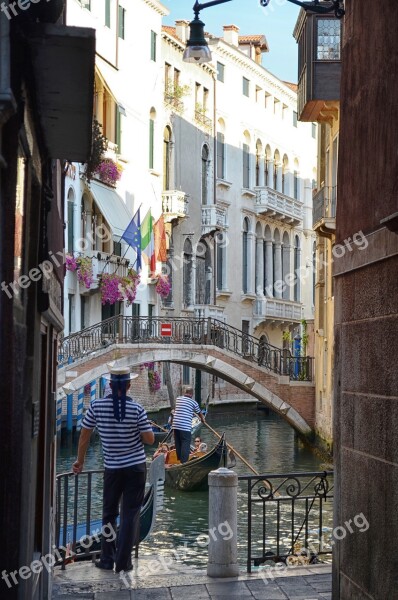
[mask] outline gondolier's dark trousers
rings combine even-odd
[[[101,562],[106,565],[115,565],[117,571],[128,568],[131,563],[131,554],[133,546],[138,542],[139,528],[139,515],[144,498],[146,474],[146,466],[144,462],[143,464],[117,469],[109,469],[105,468],[104,475],[103,502],[103,530],[108,532],[111,527],[115,533],[117,529],[116,522],[119,511],[120,502],[120,526],[117,541],[113,539],[114,535],[102,535],[101,542]]]
[[[176,450],[177,458],[182,463],[188,462],[190,451],[191,431],[186,431],[182,430],[174,429],[174,434]]]

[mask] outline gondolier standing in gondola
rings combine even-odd
[[[96,426],[101,439],[104,458],[103,512],[102,519],[103,526],[111,526],[116,532],[116,520],[119,513],[119,505],[122,500],[120,526],[117,542],[103,536],[101,540],[101,557],[94,563],[99,569],[113,570],[114,566],[116,572],[132,570],[131,554],[133,546],[138,540],[139,516],[144,497],[146,473],[146,460],[144,444],[154,444],[154,435],[144,408],[127,395],[131,382],[137,375],[131,374],[128,368],[117,368],[110,370],[109,379],[112,392],[107,397],[93,400],[83,420],[78,449],[78,457],[73,466],[73,472],[78,475],[83,469],[85,455],[93,430]]]
[[[183,395],[176,398],[176,403],[172,426],[174,434],[177,458],[182,464],[189,460],[191,436],[192,422],[193,415],[195,412],[204,424],[206,422],[197,402],[193,398],[193,390],[192,386],[184,386],[183,391]]]

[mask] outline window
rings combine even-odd
[[[111,27],[111,0],[105,0],[105,26],[109,28]]]
[[[74,310],[74,294],[68,294],[68,329],[69,335],[73,330]]]
[[[313,123],[311,124],[312,136],[315,140],[316,136],[316,125],[317,124]]]
[[[208,178],[209,156],[209,147],[205,144],[202,149],[202,205],[206,205],[208,202]]]
[[[125,15],[126,11],[123,7],[119,6],[118,23],[118,37],[122,39],[125,39]]]
[[[188,365],[184,364],[183,366],[182,383],[184,385],[189,385],[191,380],[190,375],[190,368]]]
[[[299,199],[299,192],[298,179],[298,175],[297,171],[294,171],[294,197],[295,199]]]
[[[224,237],[222,233],[218,233],[216,236],[216,266],[217,264],[216,280],[217,290],[224,290],[224,284],[225,262],[225,252]]]
[[[249,223],[247,218],[245,218],[243,224],[242,249],[242,285],[243,293],[247,293],[248,289],[248,239]]]
[[[167,63],[165,63],[165,92],[166,94],[170,93],[170,79],[171,65]]]
[[[86,325],[85,317],[86,315],[86,298],[85,296],[81,296],[80,299],[81,305],[80,303],[81,315],[81,321],[80,328],[81,330],[85,329]]]
[[[300,280],[298,275],[300,268],[300,242],[298,236],[295,236],[294,251],[294,271],[296,275],[294,282],[294,301],[300,301]]]
[[[285,119],[288,112],[288,106],[284,104],[282,104],[282,119]]]
[[[151,32],[151,60],[156,62],[156,50],[157,40],[157,36],[156,32],[152,31]]]
[[[183,273],[183,303],[186,308],[192,304],[193,278],[193,259],[192,244],[189,238],[187,238],[184,243],[184,247],[183,250],[184,254]]]
[[[114,255],[121,257],[122,255],[122,251],[121,242],[115,242],[114,240],[113,245],[113,251]]]
[[[217,177],[221,179],[225,179],[225,137],[223,133],[219,132],[217,134]]]
[[[208,108],[209,90],[207,88],[203,88],[203,109],[206,111]]]
[[[73,252],[74,240],[74,204],[73,199],[71,200],[70,201],[68,197],[67,207],[68,205],[68,252],[71,253]]]
[[[121,154],[122,150],[122,115],[126,113],[125,112],[123,108],[118,105],[116,105],[115,112],[115,142],[118,148],[118,154]]]
[[[243,186],[246,190],[250,188],[250,149],[248,145],[247,144],[243,144]]]
[[[154,168],[154,120],[151,118],[149,122],[149,168],[152,169]]]
[[[262,89],[258,86],[256,86],[256,102],[259,103],[261,101],[262,97]]]
[[[250,91],[250,82],[247,78],[243,77],[243,88],[242,86],[243,95],[249,97]]]
[[[225,65],[219,62],[217,62],[217,80],[221,82],[224,82],[225,72]]]
[[[78,0],[82,7],[87,9],[87,10],[91,11],[91,0]]]
[[[163,161],[163,190],[166,191],[170,189],[170,176],[171,168],[170,162],[171,155],[170,157],[171,151],[171,131],[169,127],[166,127],[164,131],[164,138]]]
[[[317,19],[317,54],[316,56],[317,60],[340,60],[340,44],[341,24],[338,19]]]
[[[297,123],[298,115],[296,111],[293,111],[293,126],[296,127],[297,127]]]

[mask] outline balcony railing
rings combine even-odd
[[[211,318],[220,320],[224,320],[224,309],[219,306],[211,305],[194,305],[195,318],[200,319],[204,319]]]
[[[333,186],[327,186],[320,189],[313,198],[312,221],[314,228],[317,223],[325,225],[324,221],[329,220],[328,228],[335,229],[335,224],[333,221],[336,217],[337,191],[337,185]]]
[[[225,229],[226,225],[226,210],[216,205],[209,205],[205,206],[202,206],[202,235],[205,235],[209,233],[218,229]]]
[[[212,119],[206,116],[202,111],[196,109],[195,114],[195,121],[200,125],[201,125],[206,129],[211,130],[212,128],[212,123],[213,125]]]
[[[186,217],[188,212],[188,201],[187,196],[184,192],[176,190],[170,190],[162,192],[162,210],[164,217],[165,223],[170,222],[175,219],[182,218]]]
[[[262,214],[280,221],[284,221],[285,223],[297,225],[303,220],[303,202],[285,195],[280,192],[268,187],[256,187],[255,190],[256,193],[255,206],[257,214]]]
[[[184,110],[184,105],[183,101],[173,94],[166,91],[164,95],[164,100],[166,104],[177,112],[182,113]]]
[[[104,274],[112,274],[116,273],[121,277],[127,277],[130,260],[114,255],[109,255],[109,253],[98,252],[93,258],[92,264],[93,268],[93,274],[94,278],[93,283],[90,289],[96,289],[99,284],[100,276]]]
[[[266,298],[262,299],[258,299],[254,302],[253,313],[254,320],[260,321],[266,318],[274,318],[286,321],[295,322],[300,322],[302,318],[302,310],[301,303],[288,300],[271,298]]]

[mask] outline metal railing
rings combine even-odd
[[[332,553],[333,507],[333,471],[279,474],[268,474],[256,476],[239,476],[239,481],[247,484],[247,571],[251,573],[252,567],[267,563],[284,562],[288,564],[296,555],[298,563],[304,556],[310,561]]]
[[[335,218],[336,214],[337,194],[337,186],[327,186],[322,188],[313,196],[313,225],[317,224],[321,219],[328,218]]]
[[[178,344],[212,345],[229,351],[251,362],[264,367],[277,374],[288,376],[291,380],[308,381],[313,381],[313,358],[309,357],[293,356],[289,350],[279,348],[246,333],[217,319],[208,317],[199,319],[158,317],[130,317],[116,316],[60,340],[58,363],[61,367],[85,357],[91,353],[105,348],[112,344],[133,343]],[[171,335],[164,337],[162,333],[162,324],[171,324]]]

